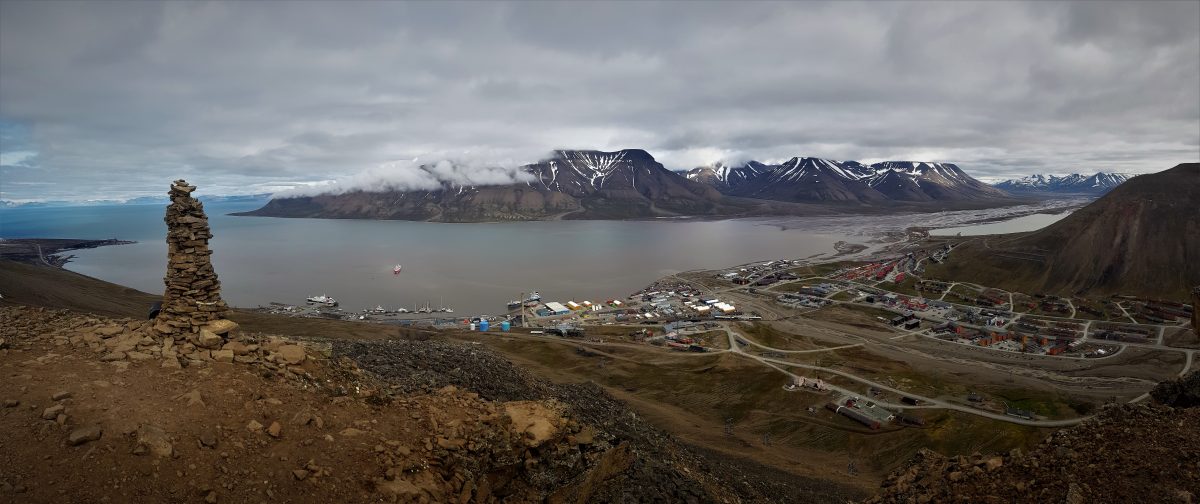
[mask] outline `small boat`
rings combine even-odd
[[[339,304],[335,299],[324,294],[317,296],[312,296],[305,299],[308,303],[325,305],[326,306],[336,306]]]
[[[402,267],[400,264],[396,264],[393,269],[393,274],[396,275],[400,274]]]
[[[510,309],[516,309],[522,306],[523,302],[520,300],[512,300],[508,302],[507,307]]]
[[[388,311],[381,306],[382,305],[377,305],[374,309],[373,311],[377,313],[385,313]]]
[[[396,310],[396,313],[402,313],[400,314],[408,313],[411,311],[406,308],[402,307],[401,307]]]
[[[523,301],[524,307],[535,307],[542,303],[541,302],[542,297],[538,291],[534,291]]]
[[[415,312],[419,313],[431,313],[433,312],[428,303],[425,306],[421,307]]]

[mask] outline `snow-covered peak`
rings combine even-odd
[[[999,188],[1011,191],[1077,192],[1105,192],[1123,183],[1129,179],[1131,175],[1120,173],[1113,173],[1099,172],[1089,176],[1076,173],[1063,176],[1053,175],[1035,174],[999,182],[994,185]]]

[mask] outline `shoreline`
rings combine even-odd
[[[63,269],[66,264],[76,257],[74,254],[65,255],[61,253],[74,250],[89,249],[107,246],[124,245],[137,243],[136,241],[120,240],[115,238],[100,240],[64,239],[31,238],[9,239],[0,238],[0,258],[33,265],[53,267]]]

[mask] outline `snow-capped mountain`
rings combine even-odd
[[[761,173],[771,170],[773,167],[755,161],[751,161],[743,165],[737,166],[726,165],[719,162],[712,166],[700,167],[688,171],[685,176],[690,180],[706,184],[716,188],[722,192],[738,187],[755,178]]]
[[[708,200],[719,199],[720,193],[710,188],[690,181],[685,177],[666,169],[644,150],[636,149],[627,149],[613,152],[582,150],[557,150],[554,157],[525,167],[526,171],[535,177],[534,181],[527,183],[531,188],[564,193],[576,198],[586,198],[602,195],[609,198],[660,200],[676,198],[698,198]]]
[[[767,165],[753,162],[737,169],[737,184],[725,180],[723,184],[714,183],[720,178],[709,176],[704,167],[687,173],[690,179],[710,184],[726,195],[793,202],[847,202],[870,203],[892,201],[910,202],[1005,198],[1005,194],[969,176],[954,164],[904,161],[889,161],[868,165],[855,161],[838,161],[808,157],[797,157],[778,165]]]
[[[559,150],[548,159],[522,167],[530,176],[527,182],[484,186],[460,186],[447,183],[437,190],[399,190],[383,187],[376,191],[361,191],[273,199],[260,209],[242,214],[279,217],[365,218],[380,219],[457,221],[533,220],[554,218],[609,219],[667,216],[732,214],[743,212],[744,208],[727,208],[720,193],[712,187],[689,180],[684,176],[666,169],[644,150],[628,149],[612,152],[581,150]]]
[[[668,170],[643,149],[626,149],[612,152],[589,150],[559,150],[544,160],[521,167],[525,181],[495,185],[463,186],[444,181],[434,190],[409,190],[384,186],[368,190],[275,198],[259,209],[242,215],[285,217],[356,218],[466,222],[509,220],[650,218],[686,216],[739,216],[796,214],[817,211],[812,203],[891,205],[897,203],[943,202],[935,208],[978,206],[980,201],[1003,200],[1008,194],[971,178],[953,164],[895,161],[868,165],[853,161],[835,161],[801,156],[776,165],[751,162],[738,166],[719,165],[694,169],[684,174]]]
[[[1128,174],[1099,172],[1092,175],[1072,174],[1064,176],[1035,174],[1016,179],[1006,180],[993,185],[998,188],[1012,193],[1045,193],[1068,194],[1092,194],[1097,195],[1104,194],[1131,178]]]

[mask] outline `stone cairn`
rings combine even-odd
[[[160,312],[153,328],[159,333],[179,341],[185,340],[201,348],[219,348],[224,341],[223,335],[237,327],[236,323],[223,318],[229,309],[220,296],[220,284],[210,261],[211,252],[207,243],[212,236],[202,204],[190,195],[197,187],[189,185],[183,180],[175,180],[169,193],[171,201],[164,219],[167,225],[168,265],[164,280],[166,287]]]

